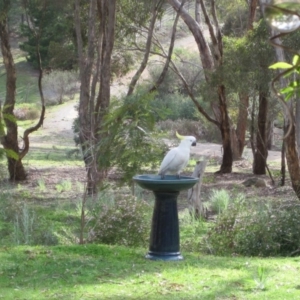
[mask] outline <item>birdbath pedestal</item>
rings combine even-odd
[[[149,251],[145,258],[153,260],[166,260],[164,261],[173,260],[171,261],[184,259],[183,258],[180,251],[179,225],[177,203],[177,199],[180,192],[191,188],[198,182],[199,178],[183,176],[177,179],[177,176],[167,175],[162,179],[160,175],[138,175],[132,178],[138,185],[144,189],[151,190],[155,196],[155,202],[152,219]]]

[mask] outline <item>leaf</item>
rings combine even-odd
[[[7,114],[3,113],[3,118],[10,121],[14,123],[16,123],[17,120],[15,116],[11,114]]]
[[[283,94],[286,94],[294,91],[294,88],[289,86],[289,87],[283,88],[279,91]]]
[[[299,55],[295,55],[293,58],[292,62],[293,66],[294,66],[298,65],[299,59],[300,58]]]
[[[293,68],[293,65],[290,64],[285,62],[278,62],[274,64],[269,66],[269,69],[286,69]]]
[[[5,152],[7,156],[16,160],[20,159],[19,158],[18,152],[17,154],[15,151],[14,151],[10,149],[4,149]]]

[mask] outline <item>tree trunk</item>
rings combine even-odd
[[[16,121],[14,119],[15,93],[16,93],[16,71],[13,58],[11,51],[9,40],[9,36],[7,30],[7,22],[6,18],[2,16],[0,19],[0,30],[1,50],[3,58],[3,62],[5,67],[6,73],[6,96],[4,104],[1,108],[0,114],[3,115],[3,121],[1,116],[0,118],[1,124],[5,123],[6,127],[6,135],[4,131],[4,126],[1,125],[1,142],[3,146],[6,151],[8,163],[9,178],[12,180],[26,180],[26,174],[22,162],[19,158],[18,133],[18,129]]]
[[[95,189],[92,183],[96,176],[90,174],[95,173],[90,170],[94,164],[94,153],[93,155],[95,141],[93,137],[92,124],[91,126],[92,121],[90,117],[91,114],[90,109],[92,106],[90,102],[90,87],[91,77],[94,55],[95,14],[96,8],[96,0],[90,1],[89,14],[88,39],[88,47],[87,54],[84,53],[81,31],[80,12],[80,1],[76,0],[74,14],[76,35],[77,39],[77,46],[79,66],[80,82],[81,83],[78,113],[79,117],[79,134],[80,144],[82,149],[84,161],[87,173],[87,189],[90,195],[94,193]]]
[[[296,137],[297,147],[298,155],[300,155],[300,98],[296,99],[296,119],[295,117],[296,125]],[[300,160],[300,157],[299,158]]]
[[[97,188],[101,183],[105,172],[104,167],[98,165],[98,158],[100,154],[97,151],[97,145],[104,133],[99,134],[104,116],[107,112],[109,106],[110,100],[111,66],[111,59],[114,42],[115,21],[116,7],[116,0],[90,0],[88,20],[89,18],[87,52],[84,51],[83,44],[80,13],[81,9],[79,0],[76,0],[74,14],[80,75],[81,87],[79,105],[79,131],[80,142],[83,152],[87,175],[87,190],[90,195],[97,193]],[[96,36],[96,12],[99,20],[99,32]],[[98,93],[96,97],[96,86],[98,89]],[[98,68],[93,73],[93,68]],[[97,56],[95,60],[95,53]]]
[[[295,192],[298,198],[300,199],[300,170],[298,154],[296,146],[296,139],[295,128],[294,124],[293,124],[291,132],[288,136],[285,141],[285,145],[286,157],[288,168],[290,176],[293,189]],[[288,130],[289,126],[285,126],[285,134]]]
[[[220,117],[221,122],[220,129],[222,138],[223,156],[222,163],[220,169],[217,173],[223,174],[232,172],[232,166],[233,158],[231,144],[230,125],[229,118],[227,110],[227,106],[225,94],[225,88],[224,86],[220,86],[218,90],[219,102],[219,106],[221,118]]]
[[[201,7],[200,0],[196,0],[195,3],[195,19],[198,24],[199,24],[200,28],[202,28],[201,13]]]
[[[268,150],[272,150],[274,145],[274,122],[269,120],[267,124],[267,148]]]
[[[131,95],[133,92],[136,85],[144,70],[146,69],[150,53],[153,35],[158,14],[159,6],[158,8],[154,0],[153,3],[152,16],[151,20],[147,35],[147,40],[143,59],[138,70],[136,72],[134,76],[132,77],[127,94],[127,96]]]
[[[0,37],[1,51],[6,72],[6,96],[3,108],[0,102],[0,135],[1,143],[5,150],[7,156],[9,176],[10,180],[26,180],[26,173],[22,163],[22,160],[29,151],[29,135],[41,127],[44,119],[45,111],[44,99],[42,89],[42,74],[41,59],[39,49],[40,32],[37,32],[29,26],[30,29],[34,31],[37,40],[36,49],[36,53],[38,58],[39,68],[39,73],[38,86],[41,99],[42,109],[38,123],[35,125],[26,129],[23,134],[23,148],[20,149],[18,141],[18,127],[15,119],[14,112],[16,89],[16,71],[13,58],[11,51],[7,26],[7,17],[9,10],[10,1],[7,1],[2,8],[0,20]],[[45,2],[42,10],[45,11]],[[4,122],[6,127],[6,133],[4,129]],[[35,22],[31,22],[32,25]]]
[[[244,149],[246,139],[247,123],[248,117],[249,99],[249,95],[247,94],[240,94],[239,97],[240,101],[239,104],[239,108],[237,124],[236,131],[235,130],[237,142],[236,145],[237,150],[232,152],[237,154],[237,157],[234,157],[234,159],[241,159]]]
[[[174,46],[176,35],[177,26],[179,19],[180,16],[177,12],[172,28],[172,30],[168,54],[165,54],[166,56],[166,61],[162,71],[160,75],[156,81],[152,88],[148,89],[150,93],[156,91],[163,82],[167,74],[172,58],[172,57]],[[159,41],[156,42],[160,45],[163,52],[164,53],[165,53],[165,51],[163,47]],[[182,4],[183,5],[184,1]]]
[[[259,95],[259,103],[258,122],[257,120],[258,126],[258,131],[256,137],[256,149],[254,154],[253,169],[253,173],[259,175],[266,174],[266,168],[268,152],[267,147],[267,118],[268,100],[265,94],[266,93],[260,92]]]
[[[248,30],[253,30],[253,24],[255,19],[256,11],[258,3],[258,0],[248,0],[249,10],[249,15],[247,27]]]
[[[181,3],[177,0],[168,0],[168,2],[181,17],[186,24],[193,35],[197,44],[202,65],[207,83],[210,84],[211,81],[210,74],[215,71],[215,66],[221,66],[223,57],[223,48],[221,31],[217,20],[214,1],[211,2],[211,8],[214,27],[207,13],[205,5],[203,0],[199,0],[205,20],[209,31],[212,44],[212,52],[208,42],[205,38],[203,32],[198,23],[185,9],[181,7]],[[229,115],[228,114],[225,88],[221,83],[216,89],[219,98],[218,107],[220,117],[217,121],[213,121],[214,124],[218,123],[218,127],[221,131],[223,151],[223,160],[220,168],[219,173],[230,173],[232,170],[232,164],[233,160],[231,144]],[[197,109],[207,118],[207,113],[203,113],[203,109],[198,104]],[[206,118],[210,121],[212,119]]]
[[[296,134],[295,121],[293,109],[293,104],[291,99],[284,107],[284,122],[285,126],[284,131],[286,136],[290,128],[291,128],[289,133],[284,142],[285,146],[286,161],[292,184],[294,191],[300,200],[300,170],[299,157],[297,149]],[[285,58],[284,50],[281,46],[281,41],[278,37],[272,39],[272,44],[277,47],[274,47],[276,55],[278,61],[286,61]],[[288,84],[287,79],[281,76],[279,79],[281,87],[286,87]]]
[[[189,211],[190,215],[197,219],[201,218],[201,217],[205,218],[206,217],[205,210],[202,203],[201,198],[201,194],[200,194],[202,182],[204,176],[204,172],[206,167],[207,161],[198,161],[193,172],[192,177],[200,178],[198,182],[192,189],[188,190],[188,199]]]

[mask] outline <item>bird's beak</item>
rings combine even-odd
[[[192,146],[196,146],[196,142],[195,140],[192,144]]]

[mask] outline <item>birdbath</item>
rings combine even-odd
[[[155,202],[152,219],[149,251],[145,258],[156,260],[174,261],[183,259],[183,258],[180,252],[179,226],[177,203],[177,199],[180,192],[191,188],[198,182],[199,178],[183,176],[179,178],[174,175],[167,175],[162,179],[160,175],[150,175],[138,175],[132,178],[138,185],[144,189],[151,190],[155,196]]]

